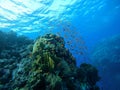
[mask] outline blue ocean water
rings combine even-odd
[[[67,41],[71,41],[72,46],[73,44],[74,51],[71,49],[69,45],[66,45],[66,47],[70,48],[71,52],[73,53],[74,57],[76,57],[78,66],[81,62],[86,62],[91,63],[90,58],[91,52],[94,48],[95,45],[100,41],[120,34],[120,17],[119,19],[120,13],[120,1],[118,0],[111,1],[109,0],[0,0],[0,30],[7,32],[11,30],[16,32],[20,35],[25,35],[30,38],[34,39],[40,35],[43,35],[47,33],[54,33],[62,35],[65,39]],[[114,84],[117,81],[113,81],[113,86],[109,83],[109,79],[107,83],[107,81],[101,82],[102,83],[101,87],[105,90],[113,90],[112,87],[115,90],[120,90],[120,87],[117,85],[116,87]],[[85,51],[85,55],[79,55],[78,53],[80,48],[79,47],[82,42],[88,50]],[[120,74],[118,74],[116,78],[120,79]],[[82,37],[82,40],[76,41],[73,39],[81,39]],[[71,29],[67,31],[63,31],[68,29]],[[112,88],[110,88],[110,85],[111,85]],[[76,54],[76,50],[78,50],[77,52]],[[108,75],[104,76],[107,77]],[[73,34],[74,38],[72,36]]]

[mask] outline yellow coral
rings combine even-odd
[[[33,55],[36,51],[38,51],[39,44],[39,40],[37,41],[36,42],[33,47],[33,53],[32,51]]]
[[[46,52],[43,56],[44,57],[44,61],[45,65],[47,65],[51,71],[52,70],[54,69],[54,60],[50,57],[50,53]]]
[[[48,58],[49,62],[50,63],[48,63],[50,68],[53,69],[54,69],[54,62],[51,57]]]

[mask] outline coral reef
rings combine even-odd
[[[50,90],[54,90],[57,84],[58,85],[62,87],[62,84],[61,84],[63,81],[65,77],[69,77],[69,75],[74,74],[76,71],[75,64],[76,66],[75,60],[72,55],[65,47],[63,38],[57,36],[52,34],[48,34],[46,35],[41,37],[37,39],[33,47],[33,50],[32,55],[33,53],[32,60],[33,58],[32,64],[32,68],[30,72],[31,74],[29,75],[30,79],[27,83],[31,85],[32,87],[29,89],[33,89],[36,88],[35,90],[40,88],[40,82],[45,82],[45,86],[46,90],[48,87]],[[39,86],[39,88],[37,87],[35,86]],[[64,81],[66,84],[67,82]]]
[[[96,82],[100,80],[99,79],[98,72],[96,68],[89,64],[81,64],[80,68],[76,66],[76,61],[74,57],[72,55],[69,50],[65,48],[65,43],[63,38],[59,36],[52,34],[47,34],[43,36],[37,38],[34,44],[35,45],[26,44],[30,46],[24,49],[22,53],[20,51],[19,54],[21,55],[16,57],[18,58],[19,56],[19,62],[15,63],[15,66],[13,70],[7,69],[9,70],[3,71],[5,70],[0,69],[0,76],[2,76],[0,79],[0,89],[5,90],[98,90],[100,89],[96,86]],[[9,78],[10,78],[8,81],[4,82],[4,71],[6,74],[6,79]],[[2,61],[1,64],[2,65],[2,63],[5,63],[5,59],[1,59],[0,61]],[[10,63],[9,63],[5,65],[2,66],[5,66],[10,65]],[[21,38],[18,42],[22,42]],[[9,76],[9,73],[13,73],[11,74]],[[22,54],[27,53],[24,55]],[[32,46],[32,50],[31,48]]]
[[[17,34],[16,33],[12,31],[8,32],[5,33],[5,32],[0,31],[0,44],[1,42],[0,47],[0,59],[2,59],[7,57],[8,59],[14,56],[15,57],[20,57],[21,56],[20,53],[25,51],[26,48],[28,44],[32,44],[33,41],[24,36],[20,35],[22,36],[17,36]]]
[[[5,32],[7,33],[0,31],[0,90],[7,90],[12,86],[8,85],[11,83],[12,78],[13,78],[15,73],[14,72],[14,71],[19,69],[17,69],[19,62],[21,62],[21,60],[25,60],[25,58],[29,58],[28,57],[31,52],[31,47],[30,43],[31,45],[33,41],[27,38],[28,37],[20,36],[16,36],[18,35],[14,32],[10,31],[11,32]]]
[[[81,85],[89,86],[90,90],[99,90],[99,89],[96,85],[95,87],[96,82],[100,80],[100,77],[98,75],[98,70],[96,68],[89,64],[83,63],[80,65],[80,67],[77,71],[78,78],[81,83]],[[87,84],[89,85],[86,85]],[[87,88],[87,87],[86,86],[86,88]]]

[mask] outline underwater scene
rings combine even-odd
[[[0,0],[0,90],[120,90],[120,0]]]

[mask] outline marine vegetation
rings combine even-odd
[[[91,89],[92,90],[99,90],[99,89],[96,85],[95,87],[96,82],[100,80],[100,77],[98,75],[98,70],[96,68],[89,64],[83,63],[80,65],[80,67],[77,71],[78,78],[81,83],[81,85],[85,85],[88,86],[85,84],[90,84],[88,85]]]
[[[17,68],[20,66],[22,66],[27,63],[24,63],[26,62],[22,63],[22,62],[22,60],[26,61],[27,62],[30,60],[26,58],[28,58],[30,53],[31,53],[31,45],[33,42],[33,40],[31,40],[24,36],[19,36],[14,32],[12,31],[8,32],[4,32],[0,31],[0,90],[11,90],[10,88],[13,86],[11,85],[12,79],[14,79],[16,73],[15,73],[16,71],[20,73],[23,73],[19,70],[22,70]],[[21,64],[18,63],[21,63]]]
[[[102,79],[103,85],[103,87],[107,90],[111,90],[115,89],[116,86],[116,90],[118,89],[119,90],[120,88],[119,84],[120,80],[120,68],[119,70],[120,66],[120,35],[115,35],[117,36],[114,36],[110,38],[108,38],[98,43],[92,53],[92,57],[91,58],[92,60],[94,65],[96,65],[96,67],[100,68],[100,72],[103,80]],[[109,89],[110,84],[111,86]],[[107,83],[108,82],[110,83]]]
[[[47,34],[43,36],[37,38],[33,45],[29,45],[29,48],[28,48],[30,52],[29,51],[26,57],[21,58],[19,62],[16,63],[15,62],[16,66],[11,72],[11,78],[8,82],[2,83],[0,81],[0,89],[11,90],[99,90],[99,87],[97,87],[96,82],[100,80],[99,79],[98,72],[96,68],[89,64],[84,63],[79,67],[76,66],[76,61],[68,49],[66,49],[64,39],[61,37],[54,34]],[[2,69],[1,72],[3,73]],[[31,49],[32,46],[32,51]]]

